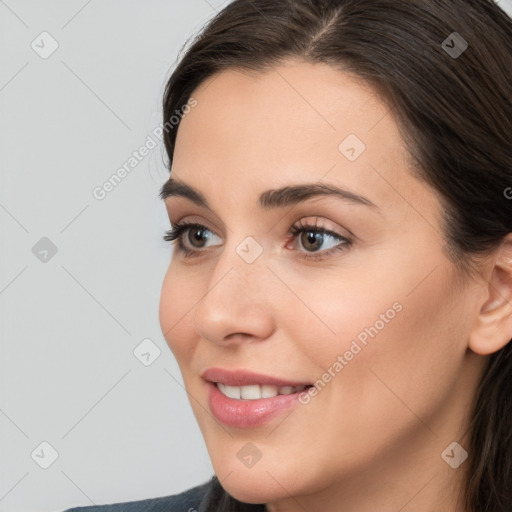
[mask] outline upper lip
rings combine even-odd
[[[291,381],[271,376],[240,369],[232,370],[228,370],[220,368],[209,368],[201,374],[201,377],[208,381],[215,383],[219,382],[231,386],[239,386],[259,384],[274,385],[278,387],[290,386],[292,387],[304,385],[308,386],[311,383],[305,382]]]

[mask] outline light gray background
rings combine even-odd
[[[160,289],[171,254],[169,245],[161,239],[170,224],[157,192],[168,177],[163,161],[163,144],[157,145],[103,201],[93,198],[92,189],[101,185],[139,149],[160,123],[162,90],[183,44],[228,2],[209,0],[0,0],[0,220],[2,232],[0,275],[0,512],[61,511],[69,507],[143,499],[177,493],[209,479],[214,472],[183,386],[180,372],[160,330],[158,311]],[[147,367],[134,355],[134,349],[147,337],[162,353]],[[57,247],[57,254],[43,262],[31,250],[45,236]],[[48,39],[41,41],[40,33],[47,31],[60,45],[48,58],[42,58],[31,46],[34,39],[43,52],[51,47]],[[41,442],[50,443],[59,456],[46,470],[39,465],[51,462],[51,450]]]

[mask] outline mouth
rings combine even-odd
[[[297,394],[313,386],[311,385],[305,385],[291,386],[287,385],[283,386],[279,386],[270,384],[257,384],[238,386],[227,385],[227,384],[220,382],[212,382],[222,394],[228,398],[238,400],[258,400],[272,398],[281,395],[288,395]]]
[[[229,427],[246,428],[255,428],[268,423],[288,410],[299,405],[301,401],[301,395],[307,392],[314,385],[306,384],[289,385],[263,384],[255,384],[234,385],[219,381],[206,381],[205,382],[208,399],[208,406],[213,416],[220,422]]]
[[[290,408],[295,407],[301,402],[300,396],[314,385],[304,381],[293,381],[279,377],[257,373],[242,369],[229,370],[220,368],[209,368],[201,374],[205,384],[208,397],[208,405],[214,417],[222,423],[231,427],[250,428],[263,425]]]

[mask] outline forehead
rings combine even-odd
[[[194,132],[201,135],[201,128],[208,130],[215,126],[215,132],[208,134],[211,139],[230,140],[253,139],[256,132],[260,135],[255,141],[264,143],[274,139],[283,149],[295,147],[302,139],[308,139],[315,144],[322,140],[327,144],[346,133],[355,132],[362,138],[385,116],[389,109],[377,96],[370,86],[356,77],[324,64],[315,64],[294,60],[289,60],[261,72],[233,69],[224,70],[203,82],[192,94],[199,104],[188,117],[183,120],[179,131],[187,131],[187,126],[197,119],[201,123],[194,123]]]
[[[261,72],[250,72],[233,69],[224,70],[203,82],[192,94],[198,103],[181,121],[177,136],[172,170],[183,180],[215,195],[217,190],[225,195],[229,190],[248,191],[255,192],[296,182],[325,180],[379,199],[375,202],[397,201],[397,188],[413,186],[420,192],[425,185],[411,182],[414,178],[407,169],[407,153],[389,107],[368,84],[356,77],[327,65],[290,60]],[[357,159],[347,158],[347,149],[354,145]]]

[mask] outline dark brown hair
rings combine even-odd
[[[163,100],[164,123],[188,101],[195,89],[206,79],[228,68],[265,71],[286,58],[299,58],[312,63],[324,63],[362,78],[373,87],[390,107],[409,150],[412,172],[437,192],[443,206],[443,232],[447,254],[463,275],[471,276],[477,269],[478,258],[495,250],[512,229],[512,201],[505,192],[512,182],[512,20],[490,0],[235,0],[210,20],[179,60],[167,83]],[[468,512],[512,512],[512,364],[510,343],[491,356],[474,400],[467,445],[469,454],[464,499]],[[249,509],[223,491],[210,505],[209,510],[240,511]],[[171,169],[178,124],[166,132],[164,142]],[[460,55],[448,52],[444,40],[453,46],[454,31],[469,45]]]

